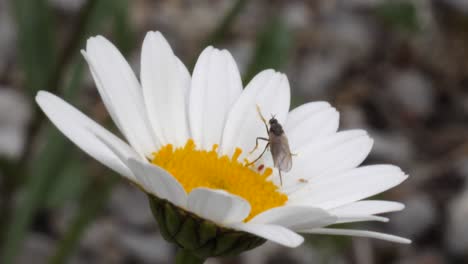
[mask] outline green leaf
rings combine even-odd
[[[115,176],[101,181],[94,179],[94,183],[88,184],[85,192],[84,199],[81,203],[80,209],[74,219],[68,230],[59,244],[55,253],[49,261],[49,263],[54,264],[67,263],[69,258],[75,250],[80,240],[88,226],[95,218],[97,214],[106,203],[110,196],[112,188],[120,177]],[[123,54],[127,53],[133,48],[134,42],[133,33],[129,24],[128,2],[124,0],[114,0],[108,4],[112,3],[114,12],[113,19],[113,25],[115,34],[116,44]],[[100,5],[98,10],[107,10],[108,5]],[[89,179],[88,175],[74,175],[82,178],[85,177]],[[104,3],[111,0],[101,1]],[[111,175],[104,175],[105,178]],[[99,17],[95,18],[99,21]]]
[[[236,19],[243,10],[248,2],[247,0],[237,0],[233,5],[230,10],[226,13],[222,20],[212,32],[204,43],[203,47],[210,45],[214,45],[222,41],[226,37],[226,33],[230,30],[231,26]]]
[[[258,37],[254,55],[244,77],[245,83],[249,81],[259,72],[265,69],[272,68],[279,71],[287,62],[290,50],[292,45],[291,40],[291,33],[283,21],[279,17],[275,17],[268,23]]]
[[[45,132],[45,145],[29,167],[28,176],[25,180],[24,193],[17,210],[13,212],[10,222],[6,229],[6,233],[3,242],[1,263],[8,264],[13,263],[30,224],[36,212],[44,203],[49,192],[53,193],[52,185],[56,180],[57,176],[63,172],[64,166],[70,159],[70,154],[71,143],[54,128],[49,125],[49,129]],[[67,54],[73,57],[78,53],[77,49],[82,45],[91,32],[99,32],[103,25],[116,9],[109,8],[117,1],[101,0],[84,6],[92,9],[84,12],[85,15],[80,22],[73,38],[79,45],[71,45]],[[20,51],[27,47],[26,61],[32,60],[31,64],[24,65],[30,68],[25,69],[26,75],[30,71],[36,73],[36,71],[43,70],[40,83],[45,84],[49,79],[60,78],[51,76],[51,74],[64,74],[64,70],[51,72],[55,61],[54,56],[44,56],[48,51],[30,48],[29,45],[38,45],[34,42],[20,47]],[[32,18],[32,21],[48,20],[42,16],[51,16],[45,11],[44,15],[39,11],[48,9],[43,7],[47,1],[31,1],[21,0],[15,3],[15,9],[19,21],[19,28],[27,28],[25,32],[20,31],[21,35],[33,31],[30,27],[34,28],[30,21],[24,22],[31,13],[41,13],[40,18]],[[83,77],[84,63],[77,63],[72,71],[72,78],[63,93],[71,104],[75,99]],[[23,42],[34,41],[32,36],[18,36]],[[54,46],[46,41],[40,41],[49,48],[55,50]],[[37,62],[47,58],[47,63],[43,65]],[[32,93],[34,94],[37,89],[45,89],[39,85]],[[37,81],[35,75],[28,79]],[[28,166],[22,163],[20,167]],[[46,28],[53,29],[52,25]]]
[[[60,174],[64,168],[64,164],[68,161],[70,151],[71,143],[53,127],[49,125],[44,134],[45,144],[31,164],[30,168],[26,170],[29,177],[26,178],[24,189],[24,194],[19,202],[17,210],[13,212],[12,218],[5,238],[3,250],[2,263],[12,263],[20,245],[35,214],[46,198],[50,185],[54,182],[56,175]],[[67,91],[67,95],[73,95],[79,85],[77,82],[78,78],[74,78],[70,84]],[[78,70],[75,74],[79,74]]]
[[[129,5],[128,1],[120,0],[114,2],[115,6],[116,13],[114,17],[114,35],[116,44],[121,52],[124,54],[129,53],[135,44],[134,42],[135,38],[134,33],[130,25],[129,20]]]
[[[207,46],[212,45],[217,45],[225,39],[227,34],[230,30],[232,25],[244,9],[246,5],[249,1],[245,0],[237,0],[232,6],[226,13],[220,22],[200,45],[200,51]],[[188,66],[189,70],[193,70],[196,60],[193,60]]]
[[[63,137],[56,132],[52,133],[46,145],[47,154],[40,157],[34,168],[34,175],[28,177],[25,188],[24,194],[18,204],[17,210],[13,211],[12,219],[6,234],[6,239],[4,243],[2,262],[7,264],[14,263],[14,258],[31,222],[34,215],[41,204],[45,195],[45,191],[53,178],[62,168],[59,164],[65,162],[67,155],[67,148],[64,147],[67,143]]]
[[[47,89],[47,81],[53,70],[56,59],[55,27],[54,26],[53,16],[47,0],[16,0],[11,2],[16,19],[18,38],[18,56],[21,68],[24,72],[26,89],[32,97],[39,89]]]
[[[376,15],[386,24],[390,27],[400,31],[412,33],[413,32],[417,32],[420,28],[418,20],[417,10],[413,3],[406,1],[390,1],[388,2],[384,2],[377,7],[375,11]]]
[[[51,183],[50,189],[47,193],[45,204],[46,208],[59,208],[64,206],[70,202],[79,199],[91,182],[91,178],[86,176],[88,171],[84,168],[83,163],[76,157],[79,155],[73,155],[73,157],[65,163],[64,167],[63,172],[57,175],[58,176],[55,181]]]

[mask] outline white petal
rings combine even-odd
[[[350,215],[342,216],[337,215],[338,217],[337,222],[336,220],[335,224],[349,223],[362,222],[369,221],[388,222],[389,220],[388,218],[384,217],[371,215],[365,216],[360,216],[356,215],[354,216]]]
[[[240,197],[221,190],[215,190],[207,188],[195,188],[190,193],[188,197],[188,210],[203,218],[210,220],[216,223],[225,224],[241,222],[249,215],[251,208],[250,204],[244,199]]]
[[[318,229],[304,230],[301,232],[306,233],[317,234],[340,235],[351,236],[366,237],[380,239],[398,243],[409,244],[411,243],[411,240],[404,238],[392,235],[377,232],[362,230],[339,229],[329,228],[316,228]]]
[[[287,77],[283,74],[270,70],[265,70],[255,76],[242,93],[229,114],[224,133],[221,148],[223,154],[231,155],[237,146],[244,151],[239,158],[241,160],[254,148],[256,137],[267,137],[267,132],[263,123],[257,112],[256,107],[258,105],[264,117],[268,119],[274,114],[280,123],[284,124],[289,109],[290,101],[290,89]],[[258,143],[262,143],[256,152],[250,156],[255,158],[262,150],[265,145],[264,141]]]
[[[171,175],[166,171],[161,168],[149,163],[145,163],[131,158],[128,162],[130,169],[132,170],[141,186],[145,191],[154,195],[162,199],[167,200],[177,206],[183,208],[187,208],[187,195],[185,191],[179,182]]]
[[[125,149],[121,148],[120,148],[111,142],[108,138],[100,136],[99,134],[95,134],[96,137],[117,157],[118,157],[121,162],[127,167],[129,167],[128,162],[129,158],[130,159],[142,160],[146,162],[146,158],[143,157],[143,158],[138,155],[135,151],[126,151]],[[137,182],[136,178],[137,177],[133,176],[136,182]],[[133,171],[132,174],[133,175]]]
[[[301,147],[318,138],[335,133],[337,131],[339,123],[339,113],[326,102],[312,102],[300,106],[291,111],[288,115],[286,124],[285,125],[285,132],[288,137],[291,150],[294,152]]]
[[[127,166],[119,160],[119,158],[104,144],[95,136],[97,135],[106,139],[111,145],[120,150],[127,155],[135,155],[134,151],[124,142],[117,137],[86,116],[69,104],[58,97],[47,92],[41,91],[36,95],[36,101],[40,107],[56,127],[76,145],[89,155],[113,170],[133,181],[134,181],[133,175]]]
[[[289,228],[293,230],[308,228],[313,228],[322,227],[336,222],[337,218],[331,215],[323,209],[316,208],[303,206],[282,206],[284,207],[279,207],[268,210],[259,214],[249,221],[249,223],[256,224],[271,224],[283,226]]]
[[[232,106],[242,92],[242,85],[240,75],[234,60],[228,51],[224,50],[221,51],[208,46],[201,54],[195,66],[191,85],[189,113],[190,125],[192,136],[198,147],[204,149],[210,149],[215,144],[220,144],[225,123],[228,114]]]
[[[300,245],[304,242],[304,238],[300,235],[284,227],[277,225],[258,224],[244,223],[231,224],[230,227],[241,231],[247,232],[266,239],[284,246],[290,247],[294,248]]]
[[[93,78],[96,85],[97,89],[106,108],[108,112],[114,123],[117,127],[121,133],[124,133],[124,129],[112,104],[111,98],[109,96],[104,88],[104,87],[100,78],[91,64],[91,59],[89,59],[88,54],[83,50],[81,50],[81,53],[87,62],[89,66],[90,72]]]
[[[388,201],[368,200],[360,201],[352,203],[332,209],[330,212],[334,214],[343,215],[371,215],[391,212],[400,211],[405,208],[404,204],[396,202]]]
[[[143,45],[141,59],[141,80],[143,89],[143,93],[149,120],[157,137],[162,145],[170,143],[177,147],[185,144],[189,136],[187,111],[186,106],[186,97],[190,84],[190,76],[186,68],[174,54],[169,44],[160,32],[149,32],[146,36]]]
[[[130,143],[140,154],[148,156],[156,149],[156,147],[148,122],[145,110],[140,86],[132,70],[116,47],[104,38],[100,36],[88,39],[86,52],[82,52],[89,65],[97,86],[99,92],[114,121]]]
[[[356,168],[329,178],[320,180],[308,185],[307,187],[289,196],[289,203],[296,205],[305,205],[327,209],[334,208],[369,197],[387,190],[403,182],[408,177],[398,167],[390,165],[373,165]]]
[[[390,220],[385,217],[375,216],[374,214],[386,213],[388,212],[399,211],[404,209],[404,205],[400,203],[387,201],[376,201],[369,200],[365,201],[359,201],[335,208],[329,211],[332,214],[338,216],[338,220],[337,223],[347,223],[367,221],[376,221],[387,222]]]
[[[293,165],[292,170],[286,175],[283,188],[287,188],[298,184],[298,179],[302,178],[308,180],[309,184],[313,184],[322,178],[329,178],[331,174],[349,169],[357,167],[367,157],[372,147],[373,141],[364,130],[350,130],[348,131],[340,132],[319,140],[313,142],[298,149],[296,153],[297,155],[293,157]]]

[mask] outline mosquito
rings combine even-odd
[[[249,154],[251,154],[258,148],[259,140],[268,141],[264,149],[260,155],[253,161],[248,163],[248,165],[254,164],[256,162],[263,156],[269,147],[273,158],[274,167],[278,169],[280,178],[280,182],[282,186],[282,171],[287,172],[291,170],[292,166],[292,155],[287,138],[281,125],[275,117],[276,116],[272,116],[268,123],[262,114],[259,106],[257,104],[256,108],[259,115],[265,126],[266,130],[268,134],[268,138],[264,137],[257,137],[255,147]]]

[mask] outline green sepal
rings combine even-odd
[[[152,195],[148,195],[153,214],[158,223],[162,235],[168,242],[175,243],[184,252],[183,256],[190,255],[199,259],[206,259],[210,257],[227,256],[234,256],[259,246],[265,242],[265,239],[253,235],[249,233],[243,232],[220,226],[174,205],[166,200],[160,199]]]
[[[187,217],[182,225],[180,230],[175,237],[175,240],[181,245],[183,245],[184,249],[190,250],[194,250],[199,247],[199,245],[197,233],[199,225],[197,224],[193,218],[189,217]]]
[[[159,225],[159,229],[161,234],[166,241],[170,242],[174,242],[174,240],[166,228],[165,215],[163,207],[163,204],[154,199],[149,199],[150,203],[150,207],[154,217],[155,217]]]
[[[217,255],[223,255],[234,249],[237,242],[243,235],[243,233],[239,232],[228,232],[230,233],[225,233],[219,236],[217,240],[216,246],[214,250],[214,254]]]
[[[180,213],[174,211],[172,207],[167,203],[163,204],[165,215],[165,223],[168,232],[171,236],[172,237],[176,236],[179,232],[181,228],[182,223],[185,217],[185,216],[180,214]]]
[[[200,244],[204,244],[206,243],[217,236],[217,226],[214,224],[208,221],[202,221],[200,224],[198,232],[199,234],[199,242]]]

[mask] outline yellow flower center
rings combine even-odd
[[[205,187],[215,189],[221,189],[244,198],[251,204],[251,210],[250,214],[245,221],[249,220],[256,215],[266,210],[276,207],[284,205],[288,199],[287,195],[281,193],[276,185],[267,179],[272,173],[272,168],[265,168],[261,165],[259,169],[253,169],[245,163],[239,163],[238,158],[242,152],[238,147],[232,157],[225,156],[219,156],[217,150],[218,145],[214,145],[210,151],[204,150],[198,150],[193,140],[188,140],[184,147],[174,149],[171,144],[166,145],[157,152],[153,153],[152,163],[157,165],[163,168],[173,175],[181,184],[188,194],[193,189],[199,187]]]

